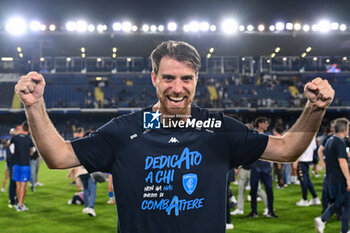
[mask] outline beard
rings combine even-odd
[[[165,90],[162,94],[158,88],[157,89],[157,96],[159,100],[160,104],[160,110],[162,114],[162,116],[166,115],[167,116],[166,121],[173,121],[186,120],[188,117],[190,113],[190,106],[193,101],[195,94],[195,90],[192,94],[187,90],[186,89],[186,93],[179,94],[166,91]],[[185,99],[183,99],[183,104],[180,106],[169,106],[167,105],[167,101],[169,101],[168,96],[177,98],[181,97]]]

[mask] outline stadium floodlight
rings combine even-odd
[[[240,25],[239,27],[239,31],[243,32],[245,30],[245,26],[244,25]]]
[[[202,31],[208,31],[210,26],[209,27],[209,23],[204,21],[202,22],[201,22],[199,26],[201,32]]]
[[[339,27],[340,31],[345,31],[347,27],[345,24],[341,24]]]
[[[343,61],[347,61],[347,57],[343,57]]]
[[[21,47],[17,47],[17,51],[18,53],[22,52],[22,48]]]
[[[301,24],[299,23],[295,23],[294,26],[294,30],[298,31],[301,30]]]
[[[112,27],[114,31],[121,31],[122,29],[122,24],[118,22],[114,23],[113,23]]]
[[[77,22],[76,25],[76,30],[79,32],[86,32],[87,30],[88,25],[87,22],[81,20]]]
[[[169,22],[167,26],[168,31],[176,31],[177,29],[177,24],[174,22]]]
[[[313,57],[313,61],[317,61],[319,59],[317,57]]]
[[[70,21],[66,23],[66,30],[72,32],[70,31],[75,31],[76,29],[76,23],[72,21]]]
[[[41,23],[39,21],[35,20],[36,21],[31,21],[29,25],[30,30],[35,31],[39,31],[40,29]]]
[[[116,58],[117,55],[114,53],[112,55],[113,58]]]
[[[95,30],[95,26],[92,24],[88,25],[88,28],[87,28],[89,32],[94,32]]]
[[[97,62],[101,62],[102,60],[103,59],[99,57],[95,60],[97,60]]]
[[[190,26],[187,24],[186,23],[183,27],[183,29],[185,32],[189,32],[190,30]]]
[[[24,54],[23,56],[23,53],[19,53],[19,57],[22,58],[23,58]]]
[[[222,28],[223,32],[228,34],[232,34],[236,32],[238,28],[237,22],[235,20],[231,19],[226,19],[228,20],[224,20],[222,24]]]
[[[329,32],[330,28],[330,22],[327,20],[321,20],[318,24],[318,29],[319,31],[324,33]]]
[[[130,22],[126,21],[122,23],[122,31],[126,32],[130,32],[132,28],[132,24]]]
[[[85,47],[81,47],[81,52],[84,53],[85,53],[86,50]]]
[[[23,34],[25,33],[27,29],[27,25],[24,19],[23,19],[19,17],[15,17],[15,18],[10,19],[7,23],[5,27],[6,31],[7,31],[12,34],[17,35]]]
[[[127,62],[131,62],[132,60],[129,56],[127,59]]]
[[[209,49],[210,54],[211,53],[213,53],[215,49],[212,47]]]
[[[300,56],[304,58],[305,56],[306,58],[307,53],[304,52],[304,53]]]
[[[215,32],[216,30],[216,25],[211,25],[210,27],[210,31]]]
[[[150,29],[152,33],[153,32],[156,32],[157,30],[157,26],[155,25],[151,25]]]
[[[308,53],[313,49],[310,47],[308,47],[306,50],[307,54]]]
[[[45,31],[46,29],[46,25],[42,24],[40,26],[40,31]]]
[[[49,25],[49,30],[51,31],[55,31],[56,30],[56,26],[54,24],[50,24],[52,25]]]
[[[113,47],[112,52],[115,53],[117,52],[117,48],[115,47]]]
[[[1,57],[1,61],[8,62],[8,61],[12,61],[15,59],[12,57]]]
[[[311,30],[315,32],[319,30],[319,25],[317,24],[313,24],[311,29],[313,29]]]
[[[208,60],[210,57],[211,59],[211,54],[209,52],[207,55]]]
[[[189,28],[190,26],[190,31],[193,32],[198,32],[200,28],[200,26],[198,22],[196,21],[192,21],[191,23],[190,21]]]
[[[277,55],[274,53],[273,53],[271,54],[271,58],[273,58]]]
[[[287,24],[286,22],[286,29],[289,30],[293,30],[293,25],[294,27],[293,23],[288,22]]]
[[[310,26],[306,24],[303,26],[303,31],[308,32],[310,30]]]
[[[41,62],[44,62],[45,60],[44,56],[43,58],[42,56],[40,59]]]
[[[283,59],[283,61],[287,61],[287,57],[283,57],[282,61]]]
[[[280,22],[277,22],[276,25],[276,30],[279,31],[283,31],[285,27],[284,23]]]
[[[332,22],[330,26],[330,29],[333,30],[338,30],[339,28],[339,23],[335,22]]]
[[[326,63],[330,63],[330,59],[326,59]]]
[[[269,28],[270,31],[275,31],[275,26],[274,25],[270,25]]]
[[[258,25],[258,30],[261,32],[265,30],[265,26],[263,24],[259,24],[261,25]]]
[[[149,25],[148,24],[144,24],[142,27],[142,31],[147,32],[149,31]]]
[[[101,33],[107,30],[107,26],[102,24],[98,24],[100,25],[97,25],[97,30],[100,34]]]
[[[271,62],[270,59],[267,59],[266,62],[269,63]]]
[[[240,60],[245,61],[245,57],[241,57],[243,58]]]
[[[82,58],[85,58],[86,56],[85,52],[84,54],[83,52],[81,55]]]
[[[137,25],[133,25],[131,28],[132,33],[133,32],[136,32],[138,29]]]
[[[276,53],[277,53],[281,50],[280,47],[276,47],[275,52]]]
[[[68,62],[70,62],[72,59],[69,57],[67,57],[66,60]]]
[[[254,26],[252,25],[248,25],[247,28],[248,31],[253,31],[254,30]]]
[[[159,25],[158,27],[158,31],[163,32],[164,30],[164,26],[163,25]]]

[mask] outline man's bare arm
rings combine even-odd
[[[325,172],[326,170],[326,168],[324,158],[324,146],[322,145],[321,144],[318,150],[318,155],[320,162],[321,165]]]
[[[43,158],[49,168],[63,169],[80,165],[80,163],[72,147],[70,142],[66,142],[59,134],[53,125],[47,114],[43,97],[45,82],[44,78],[39,74],[35,72],[30,72],[27,76],[22,76],[15,87],[15,91],[20,98],[24,105],[31,136],[32,136],[36,147],[39,153]]]
[[[269,136],[268,144],[261,158],[264,159],[279,162],[293,162],[303,153],[319,129],[323,117],[334,96],[334,91],[327,81],[317,78],[305,85],[305,93],[307,96],[308,100],[304,109],[300,117],[290,130],[281,137]]]
[[[343,158],[339,158],[338,161],[342,172],[346,180],[347,184],[347,190],[349,193],[350,189],[350,177],[348,164],[347,160]]]

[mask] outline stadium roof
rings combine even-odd
[[[239,55],[252,56],[269,55],[277,46],[281,48],[281,55],[291,55],[300,56],[307,46],[311,46],[313,55],[337,55],[341,56],[350,54],[350,16],[347,11],[350,7],[350,1],[342,0],[324,1],[326,0],[294,1],[268,0],[241,0],[237,1],[227,0],[168,0],[138,1],[134,0],[124,1],[101,0],[97,1],[87,0],[60,0],[33,0],[29,1],[21,0],[0,0],[0,39],[3,45],[0,49],[0,56],[15,56],[18,45],[25,51],[43,48],[38,56],[80,56],[80,47],[86,47],[88,56],[111,56],[112,47],[118,47],[118,56],[146,56],[161,40],[174,39],[184,40],[194,44],[204,55],[210,47],[214,47],[217,55]],[[234,18],[241,24],[247,25],[252,24],[257,28],[258,24],[272,25],[279,21],[286,22],[296,22],[312,24],[326,18],[331,22],[345,23],[348,29],[346,33],[327,34],[309,33],[249,34],[249,33],[232,36],[227,36],[217,33],[211,35],[200,33],[187,34],[179,32],[172,34],[154,34],[139,36],[141,34],[129,35],[110,33],[102,35],[95,34],[91,35],[62,33],[45,34],[13,37],[4,32],[4,22],[14,16],[20,16],[28,20],[38,20],[47,24],[53,23],[62,29],[69,20],[84,20],[98,24],[106,24],[110,29],[113,22],[128,20],[140,26],[145,23],[166,25],[170,20],[182,25],[192,20],[207,21],[217,25],[226,18]]]

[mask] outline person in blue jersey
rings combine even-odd
[[[13,154],[12,158],[13,170],[13,174],[12,178],[16,183],[16,191],[18,202],[15,207],[17,211],[28,211],[28,209],[24,203],[24,201],[26,194],[26,188],[27,182],[31,180],[30,160],[30,156],[32,156],[34,152],[35,148],[32,140],[29,135],[28,123],[26,121],[22,123],[20,130],[17,135],[12,137],[9,143],[9,148]]]
[[[350,184],[349,159],[344,140],[349,131],[349,121],[345,118],[340,118],[335,121],[334,126],[334,135],[329,138],[326,143],[324,149],[326,169],[327,175],[326,174],[328,196],[331,204],[322,214],[321,216],[314,219],[315,227],[318,233],[323,233],[324,231],[326,222],[337,212],[341,212],[341,233],[348,233],[348,226],[350,210]]]
[[[11,151],[9,145],[10,147],[10,140],[12,139],[9,139],[6,143],[6,160],[7,166],[9,170],[9,187],[8,185],[9,202],[8,207],[11,208],[15,207],[15,206],[17,203],[16,184],[16,181],[13,180],[13,165],[12,161],[13,155],[13,150]],[[11,137],[17,134],[18,134],[18,129],[16,130],[15,128],[11,128],[9,132],[9,134]]]
[[[267,199],[267,203],[268,211],[262,214],[270,218],[275,218],[279,217],[275,214],[273,206],[273,198],[272,177],[271,173],[272,169],[272,166],[270,162],[258,160],[252,164],[251,169],[250,186],[251,184],[251,213],[248,214],[247,217],[254,217],[252,218],[258,217],[257,208],[257,193],[260,180],[264,185],[266,191]],[[256,130],[261,134],[268,134],[267,130],[269,125],[268,121],[266,117],[258,117],[255,121]]]
[[[231,168],[252,163],[260,158],[267,160],[283,162],[296,160],[305,149],[317,131],[327,108],[334,97],[334,91],[327,81],[317,78],[307,84],[305,90],[308,101],[302,115],[293,127],[282,137],[267,136],[250,129],[240,122],[217,112],[210,112],[193,104],[200,66],[200,56],[193,46],[181,41],[165,41],[158,45],[151,54],[152,68],[151,78],[157,94],[158,102],[140,111],[118,117],[113,119],[87,137],[71,141],[65,141],[53,126],[46,112],[43,95],[45,87],[45,79],[41,74],[31,72],[21,77],[15,87],[16,92],[24,105],[32,136],[39,152],[50,169],[64,169],[82,164],[90,173],[96,171],[108,172],[112,174],[118,213],[118,233],[150,232],[155,233],[197,233],[225,233],[226,183],[226,174]]]

